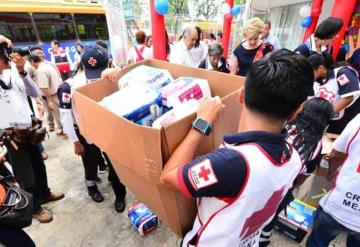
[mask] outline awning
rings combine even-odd
[[[249,0],[251,1],[250,6],[251,9],[261,11],[266,11],[272,8],[278,7],[285,6],[302,3],[308,3],[312,1],[306,0]]]

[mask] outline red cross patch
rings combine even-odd
[[[93,67],[96,65],[97,61],[97,60],[92,57],[90,57],[88,61],[88,64],[92,66]]]
[[[65,103],[70,103],[71,101],[71,95],[68,93],[62,93],[62,102]]]
[[[332,91],[328,91],[327,89],[323,87],[324,88],[319,88],[319,90],[317,94],[316,95],[316,96],[327,100],[332,103],[334,103],[335,95]]]
[[[212,162],[208,159],[205,160],[193,166],[189,169],[188,176],[191,183],[194,189],[197,190],[207,187],[214,184],[218,182],[218,180],[214,172],[211,163]]]
[[[338,81],[341,86],[342,86],[350,82],[350,81],[346,75],[344,74],[343,74],[337,78]]]

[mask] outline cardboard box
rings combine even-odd
[[[306,235],[311,229],[313,225],[313,221],[314,215],[316,208],[302,201],[296,199],[288,205],[286,211],[285,215],[284,209],[278,216],[278,221],[275,227],[276,229],[284,234],[300,243]]]
[[[78,114],[78,124],[82,134],[108,154],[121,181],[163,221],[174,233],[181,236],[191,229],[196,213],[195,201],[184,196],[180,193],[170,189],[160,184],[159,179],[165,163],[190,130],[192,122],[197,114],[193,114],[170,125],[160,129],[137,125],[112,113],[98,104],[100,100],[118,90],[118,86],[104,79],[77,89],[74,95],[74,100]],[[223,135],[237,132],[241,109],[238,102],[239,92],[243,84],[244,78],[227,74],[188,67],[155,60],[147,60],[126,68],[121,71],[120,77],[133,68],[142,64],[169,70],[173,77],[187,76],[207,79],[213,96],[219,95],[226,106],[214,124],[212,134],[204,139],[198,150],[197,155],[208,152],[218,147],[223,141]]]
[[[307,179],[311,179],[310,187],[308,189],[305,195],[301,200],[313,206],[317,207],[319,204],[320,199],[331,189],[332,185],[326,178],[327,177],[317,175],[313,175]]]

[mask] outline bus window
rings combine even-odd
[[[14,42],[37,42],[36,33],[31,21],[31,16],[27,13],[0,13],[0,34],[4,35],[10,39]]]
[[[74,17],[75,22],[79,37],[81,40],[96,39],[102,39],[107,40],[108,38],[108,33],[107,28],[106,19],[105,15],[101,14],[75,14]]]
[[[39,36],[41,41],[50,41],[54,39],[61,40],[75,40],[76,38],[75,30],[71,14],[43,13],[34,13],[33,18],[38,31]]]

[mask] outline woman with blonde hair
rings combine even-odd
[[[246,21],[243,28],[243,36],[244,40],[237,46],[233,52],[233,56],[231,64],[231,73],[236,75],[245,76],[251,64],[259,60],[268,53],[272,51],[273,49],[272,45],[267,43],[263,42],[260,36],[264,28],[264,22],[256,17]]]

